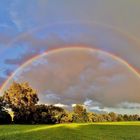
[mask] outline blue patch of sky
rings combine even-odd
[[[10,0],[3,0],[2,2],[1,0],[0,7],[0,25],[7,27],[5,26],[10,26],[12,28],[16,29],[16,25],[13,23],[11,19],[9,9],[10,11],[10,6],[12,1]],[[4,28],[2,27],[0,29],[1,30]]]
[[[5,72],[7,71],[7,70],[12,72],[13,71],[18,67],[18,65],[12,64],[8,64],[4,62],[8,59],[10,60],[11,58],[11,60],[14,59],[20,59],[23,53],[27,53],[26,52],[28,48],[24,46],[25,47],[21,46],[16,46],[18,47],[9,48],[5,53],[1,54],[0,65],[0,69],[1,67],[0,72],[0,76],[5,77],[7,76]]]
[[[9,67],[8,65],[4,65],[3,63],[3,67],[0,68],[0,77],[5,78],[7,78],[9,75],[11,73],[19,67],[16,65],[12,65]],[[7,72],[8,72],[8,73],[7,74]]]
[[[65,40],[66,42],[68,39],[67,35],[68,36],[72,36],[75,35],[73,36],[79,35],[85,33],[89,34],[93,34],[93,31],[90,31],[92,30],[83,25],[71,24],[55,24],[53,25],[52,23],[52,26],[47,26],[37,31],[34,36],[38,38],[39,39],[43,39],[49,37],[51,35],[56,35],[61,38]]]
[[[31,28],[35,27],[37,25],[35,21],[34,16],[37,15],[33,12],[35,11],[35,13],[37,9],[36,4],[36,0],[29,0],[31,1],[26,0],[22,1],[18,0],[14,0],[16,1],[13,1],[13,5],[11,7],[11,13],[13,13],[12,17],[13,19],[13,23],[16,25],[20,32],[22,32],[28,29],[29,30]]]
[[[18,44],[18,46],[10,47],[8,48],[6,52],[2,54],[2,58],[3,60],[10,59],[17,59],[21,58],[22,54],[26,53],[28,48],[26,45],[27,44]]]

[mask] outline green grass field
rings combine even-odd
[[[67,124],[49,125],[1,125],[0,128],[0,140],[140,140],[140,122],[115,122],[111,123],[90,123],[82,124]]]

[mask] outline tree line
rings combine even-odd
[[[69,111],[64,109],[64,108],[53,105],[38,104],[39,99],[37,95],[37,91],[31,87],[28,83],[21,83],[13,82],[8,89],[4,92],[3,96],[0,97],[0,124],[12,124],[10,123],[17,124],[47,124],[66,123],[70,123],[75,122],[79,123],[84,122],[103,122],[124,121],[140,121],[140,116],[136,114],[134,115],[121,114],[117,114],[113,112],[101,114],[93,113],[95,112],[87,112],[86,108],[83,105],[77,104],[73,107],[73,111]],[[13,116],[11,113],[9,112],[13,112]]]

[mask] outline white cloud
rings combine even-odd
[[[63,105],[65,104],[57,103],[59,104],[54,104],[54,105],[59,107],[66,108],[69,106],[67,105]]]

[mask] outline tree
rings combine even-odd
[[[5,111],[3,99],[4,98],[0,97],[0,124],[10,124],[12,120],[11,116],[10,115],[6,109]]]
[[[61,118],[60,121],[60,123],[69,123],[73,122],[73,113],[71,112],[65,112]]]
[[[49,105],[48,108],[48,114],[49,114],[55,118],[56,119],[56,123],[60,123],[61,118],[64,116],[65,112],[63,108],[57,106]]]
[[[117,119],[117,121],[124,121],[123,116],[124,115],[118,114]]]
[[[123,116],[124,121],[128,121],[129,119],[129,115],[125,114]]]
[[[93,116],[93,122],[98,122],[99,121],[98,114],[94,113]]]
[[[73,121],[76,122],[87,122],[88,120],[88,118],[86,110],[84,107],[84,106],[77,104],[78,105],[74,106],[73,111],[74,112],[73,117]]]
[[[111,121],[117,121],[117,114],[113,112],[110,112],[109,115],[111,117]]]
[[[93,122],[94,115],[93,112],[88,112],[87,114],[88,118],[88,122]]]
[[[8,106],[9,104],[9,107],[13,108],[11,109],[18,108],[29,107],[35,105],[38,101],[39,100],[37,94],[36,90],[34,90],[34,89],[30,87],[28,83],[21,83],[13,82],[9,88],[9,89],[6,90],[3,96],[4,100],[7,104]]]
[[[64,109],[62,108],[51,105],[47,106],[48,105],[34,105],[36,106],[32,106],[29,108],[19,108],[21,109],[17,110],[17,114],[16,112],[14,118],[14,123],[19,124],[51,124],[60,123],[60,120],[62,115],[64,111]]]
[[[3,111],[4,109],[4,104],[3,97],[0,96],[0,111]]]
[[[96,122],[103,121],[103,118],[101,114],[97,114],[93,112],[89,112],[87,113],[88,117],[88,122]]]
[[[38,100],[39,100],[37,95],[36,90],[35,90],[31,87],[30,87],[28,83],[21,83],[13,82],[9,88],[9,89],[6,90],[3,96],[4,102],[5,103],[7,108],[11,108],[14,113],[14,117],[13,119],[14,123],[29,123],[31,119],[32,119],[30,113],[31,115],[31,110],[35,105],[36,103],[37,105]]]
[[[104,122],[104,118],[102,114],[97,114],[98,122]]]
[[[106,113],[107,114],[102,114],[103,120],[105,122],[110,122],[112,119],[110,115]]]
[[[134,116],[133,114],[133,119],[134,121],[138,121],[140,116],[136,114]]]

